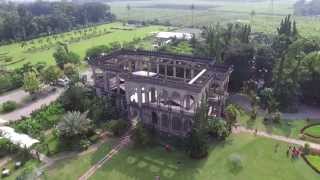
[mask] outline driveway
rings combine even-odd
[[[29,94],[23,90],[21,89],[16,89],[18,90],[14,90],[7,93],[3,93],[5,94],[0,95],[0,104],[7,101],[14,101],[18,103],[22,102],[23,100],[29,96]]]
[[[58,98],[62,93],[65,90],[62,88],[58,88],[55,92],[50,94],[47,96],[40,98],[37,100],[29,104],[25,105],[25,106],[14,111],[6,114],[0,115],[0,125],[7,124],[5,123],[16,121],[20,119],[22,116],[27,117],[34,111],[41,108],[43,106],[48,105],[58,99]],[[14,99],[14,97],[11,98]]]

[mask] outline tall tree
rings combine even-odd
[[[50,83],[56,84],[57,80],[63,76],[63,74],[62,70],[57,67],[58,66],[52,65],[46,68],[46,69],[41,72],[43,81],[47,84],[52,84]]]
[[[32,95],[38,92],[39,92],[40,88],[40,81],[37,76],[35,72],[28,72],[24,75],[23,88],[24,90],[28,92]]]

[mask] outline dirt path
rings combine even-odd
[[[233,129],[233,133],[243,133],[241,132],[253,134],[259,136],[268,138],[273,139],[279,141],[286,142],[286,143],[298,145],[303,146],[307,143],[309,144],[311,148],[315,149],[320,150],[320,144],[310,142],[296,139],[290,138],[283,136],[269,134],[263,131],[257,131],[257,132],[254,130],[245,128],[245,127],[240,126],[238,127]]]

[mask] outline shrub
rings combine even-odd
[[[189,154],[191,158],[202,158],[207,156],[208,152],[208,145],[207,138],[204,133],[199,130],[196,129],[192,129],[187,139],[187,145],[186,149]]]
[[[138,146],[143,146],[150,145],[152,142],[151,134],[143,125],[140,121],[139,121],[136,127],[133,131],[132,139],[133,139],[135,145]]]
[[[121,120],[111,120],[108,124],[109,128],[115,136],[119,136],[123,134],[126,130],[128,127],[128,122],[120,119]]]
[[[91,144],[89,140],[83,139],[84,140],[80,140],[80,148],[83,150],[87,150],[90,145]]]
[[[16,109],[17,107],[17,103],[14,101],[7,101],[3,103],[2,106],[2,111],[5,112],[10,112]]]
[[[228,127],[228,126],[225,120],[218,118],[209,118],[208,123],[208,129],[210,134],[213,135],[219,139],[221,139],[223,140],[230,135],[231,131]]]
[[[236,172],[240,171],[243,167],[243,161],[240,155],[236,154],[231,154],[229,157],[230,169],[232,172]]]
[[[281,117],[281,113],[279,112],[275,112],[277,113],[274,113],[273,117],[273,121],[276,123],[280,123]]]
[[[8,155],[8,154],[16,152],[18,150],[18,146],[17,146],[13,144],[8,140],[4,138],[2,139],[0,139],[0,157],[2,157]]]
[[[304,144],[303,153],[306,155],[310,154],[311,151],[310,144],[306,143]]]

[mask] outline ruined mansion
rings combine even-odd
[[[229,78],[232,71],[231,67],[216,64],[215,60],[210,58],[204,58],[151,51],[131,50],[124,50],[123,49],[107,54],[103,54],[97,57],[88,60],[93,72],[94,83],[94,87],[99,96],[107,96],[114,95],[117,99],[118,105],[126,114],[130,118],[137,116],[144,124],[155,128],[160,132],[178,136],[186,136],[191,129],[194,114],[202,99],[206,99],[209,107],[208,115],[218,117],[222,115],[228,93],[228,88]]]

